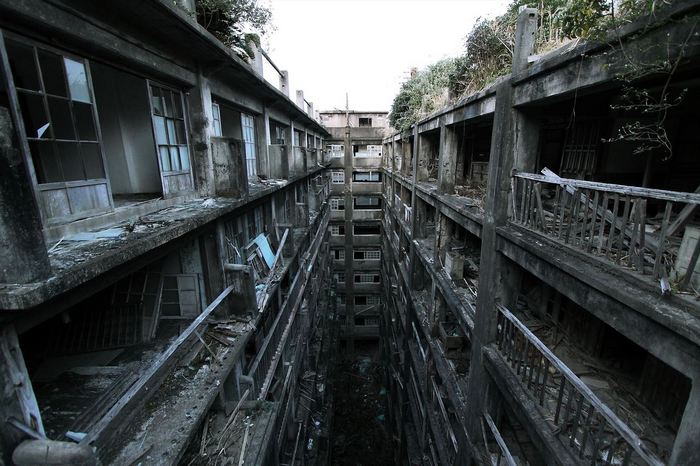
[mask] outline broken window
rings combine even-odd
[[[372,119],[367,117],[360,117],[359,120],[359,127],[371,127],[372,125]]]
[[[344,235],[345,233],[345,229],[344,225],[331,225],[330,227],[332,236],[333,235]]]
[[[213,121],[212,128],[212,135],[216,137],[220,137],[223,135],[222,131],[221,120],[221,116],[219,104],[215,103],[212,103],[212,117]]]
[[[331,198],[330,200],[330,204],[331,210],[336,211],[342,211],[345,209],[344,198]]]
[[[345,258],[345,250],[341,248],[337,249],[332,249],[331,251],[332,257],[333,255],[334,260],[344,260]]]
[[[358,182],[381,182],[381,173],[374,171],[370,171],[366,172],[353,172],[353,181]]]
[[[6,48],[28,143],[38,183],[50,183],[104,179],[105,175],[101,144],[97,131],[97,119],[85,62],[81,59],[68,57],[50,50],[6,39]]]
[[[381,209],[381,198],[377,196],[357,196],[353,198],[353,205],[354,209],[361,210],[376,210]]]
[[[181,93],[151,83],[150,87],[151,97],[151,107],[156,143],[158,150],[161,172],[189,172],[190,167],[186,125],[183,110],[183,98]]]
[[[379,304],[379,295],[354,295],[354,305],[359,306],[371,306]]]
[[[355,235],[380,235],[380,225],[376,224],[377,225],[370,224],[357,224],[353,226],[353,231]]]
[[[381,157],[382,146],[380,145],[353,145],[353,153],[354,157]]]
[[[379,272],[356,272],[354,275],[354,282],[363,284],[380,283],[380,276]]]
[[[242,132],[245,155],[247,173],[249,178],[257,176],[256,157],[255,130],[254,126],[255,121],[253,116],[246,114],[241,114],[242,128]]]
[[[336,272],[332,275],[334,275],[334,279],[336,283],[341,284],[345,283],[345,273],[343,272]]]
[[[331,174],[331,179],[333,184],[344,184],[345,182],[345,173],[342,171],[332,171]]]

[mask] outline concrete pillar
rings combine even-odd
[[[458,148],[458,138],[455,130],[446,125],[441,120],[440,127],[440,141],[438,167],[438,192],[445,194],[454,194]]]
[[[514,128],[514,118],[512,108],[512,88],[510,82],[504,82],[497,87],[487,190],[486,203],[481,236],[480,278],[474,329],[472,336],[472,352],[467,397],[470,401],[468,405],[467,424],[468,436],[473,439],[481,435],[481,420],[484,410],[488,392],[493,388],[493,383],[484,366],[482,348],[490,344],[495,340],[497,315],[495,304],[501,297],[504,288],[501,284],[507,267],[511,266],[497,249],[497,236],[496,229],[506,223],[511,169],[513,165]]]
[[[522,8],[518,14],[516,25],[515,44],[513,52],[513,75],[517,74],[527,68],[527,64],[528,56],[533,53],[536,38],[538,13],[536,8]]]
[[[414,143],[412,146],[410,136],[407,135],[402,145],[403,151],[402,173],[406,176],[412,176],[413,168],[413,149]]]
[[[298,107],[299,107],[305,112],[304,94],[304,90],[297,90],[296,93],[296,103]]]
[[[314,118],[314,106],[313,102],[309,102],[308,106],[308,110],[307,115],[308,113],[309,117]]]
[[[428,166],[430,161],[431,153],[431,148],[429,140],[424,136],[418,135],[417,139],[418,141],[416,172],[416,181],[420,182],[423,181],[427,181],[429,176]]]
[[[451,220],[441,212],[437,211],[435,243],[434,254],[434,262],[438,268],[442,268],[445,262],[446,253],[449,245],[452,239],[452,235]]]
[[[32,183],[20,148],[13,145],[13,141],[23,141],[15,130],[8,108],[0,107],[0,180],[0,283],[27,283],[50,277],[51,269],[42,231],[42,222],[38,206],[32,190]]]
[[[255,73],[262,77],[263,75],[263,56],[261,51],[257,44],[251,40],[247,42],[253,54],[250,61],[250,65]]]
[[[289,72],[285,70],[284,70],[280,72],[279,83],[279,88],[282,93],[288,97],[290,93],[289,88]]]
[[[700,384],[697,377],[693,381],[691,390],[675,440],[669,464],[673,466],[682,465],[700,464],[700,425],[697,421],[700,416]]]
[[[294,154],[294,133],[295,129],[294,122],[290,120],[289,131],[289,137],[286,143],[286,161],[284,160],[282,161],[283,165],[283,170],[286,179],[291,178],[291,174],[293,170]]]
[[[346,304],[346,329],[347,327],[346,348],[347,354],[351,356],[354,354],[354,337],[355,327],[354,320],[355,312],[354,308],[353,245],[353,199],[351,187],[353,161],[353,157],[351,133],[350,127],[346,125],[344,136],[344,162],[345,184],[344,188],[345,210],[345,274],[346,280],[345,284]]]
[[[215,196],[214,167],[213,156],[211,150],[211,137],[209,126],[213,120],[211,91],[209,86],[209,82],[200,69],[197,74],[197,83],[188,95],[189,110],[192,153],[192,163],[197,190],[201,196]]]
[[[11,324],[0,328],[0,417],[4,421],[13,418],[41,435],[45,435],[41,416],[24,360],[15,329]],[[0,431],[0,464],[13,464],[10,459],[13,449],[27,436],[3,422],[3,427]]]

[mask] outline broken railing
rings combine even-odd
[[[686,193],[562,178],[545,168],[542,175],[518,172],[514,172],[511,187],[513,195],[510,216],[511,221],[586,252],[596,254],[613,263],[633,269],[642,274],[652,275],[655,280],[661,280],[663,293],[669,291],[669,280],[676,282],[680,290],[686,290],[698,277],[693,277],[700,254],[700,241],[690,242],[684,254],[679,254],[680,239],[673,236],[682,231],[684,224],[689,221],[700,203],[700,193]]]
[[[504,306],[497,304],[498,316],[497,335],[496,340],[498,351],[526,391],[535,399],[547,421],[553,424],[563,444],[568,444],[581,459],[591,464],[642,465],[663,465],[663,463],[617,415],[606,405],[540,340]]]
[[[432,390],[432,396],[437,406],[433,407],[439,416],[438,428],[442,431],[442,435],[445,440],[449,450],[446,452],[451,463],[456,455],[459,448],[452,424],[449,418],[443,399],[441,392],[433,376],[431,376],[429,390]]]
[[[326,208],[313,242],[309,249],[310,258],[306,266],[300,267],[300,271],[293,280],[289,289],[289,293],[282,307],[276,317],[269,332],[250,367],[248,375],[253,378],[254,384],[253,395],[259,399],[265,399],[278,364],[283,352],[284,345],[290,334],[295,316],[301,304],[306,286],[314,263],[327,229],[329,218],[329,210]]]
[[[196,337],[201,339],[197,330],[206,325],[206,320],[225,302],[227,297],[236,289],[231,285],[222,291],[220,295],[193,321],[147,369],[96,424],[88,432],[80,444],[89,444],[96,443],[100,447],[109,444],[111,438],[127,424],[129,418],[134,415],[137,408],[144,405],[160,388],[165,378],[173,368],[182,354],[183,348]]]
[[[502,464],[506,466],[515,466],[517,465],[498,429],[491,417],[488,413],[484,413],[481,425],[484,443],[487,452],[489,456],[489,463],[495,466],[501,466]],[[491,452],[489,446],[489,437],[493,438],[497,445],[498,449],[494,456]],[[484,419],[490,430],[487,430],[484,424]],[[487,431],[491,433],[491,437],[487,435]]]

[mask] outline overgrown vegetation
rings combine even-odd
[[[402,84],[401,90],[393,101],[390,116],[390,123],[394,128],[405,129],[420,119],[421,115],[426,115],[448,103],[447,89],[450,82],[450,78],[458,69],[457,59],[444,59],[430,66]]]
[[[529,5],[537,8],[540,14],[535,49],[536,53],[543,53],[571,40],[582,39],[598,39],[611,30],[642,15],[653,13],[668,4],[671,0],[540,0],[538,4],[527,0],[513,0],[504,14],[492,19],[480,18],[466,37],[464,54],[458,58],[445,60],[431,66],[403,84],[392,106],[390,122],[397,130],[404,130],[435,109],[424,105],[425,100],[432,101],[436,95],[441,95],[444,91],[432,85],[426,86],[425,81],[432,83],[443,83],[452,98],[456,99],[480,90],[511,70],[517,14],[520,8]],[[435,66],[443,63],[450,63],[450,66]]]
[[[267,8],[258,4],[256,0],[196,0],[196,21],[211,33],[224,44],[232,49],[242,58],[247,60],[253,58],[253,52],[250,46],[251,41],[260,47],[260,37],[266,34],[271,26],[271,11]]]

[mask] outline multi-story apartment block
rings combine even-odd
[[[536,9],[522,9],[518,17],[512,74],[384,140],[383,282],[384,311],[381,326],[389,400],[388,426],[394,439],[396,464],[564,464],[687,465],[700,463],[700,366],[698,281],[700,277],[698,226],[700,160],[697,156],[700,87],[696,79],[700,56],[697,25],[698,2],[674,2],[671,7],[627,25],[600,43],[571,43],[542,56],[532,55],[538,22]],[[651,100],[629,103],[629,85]],[[669,63],[665,72],[638,72],[653,63]],[[666,134],[673,151],[660,144],[645,152],[650,140],[665,140]],[[630,68],[637,70],[636,81],[629,81]]]
[[[389,129],[386,112],[348,111],[320,111],[320,121],[330,133],[325,146],[331,181],[330,207],[331,211],[331,252],[334,265],[334,274],[338,287],[337,302],[341,320],[341,344],[346,346],[351,355],[356,339],[376,343],[379,335],[380,297],[381,282],[380,267],[382,258],[380,237],[383,208],[382,187],[383,180],[382,165],[382,141]]]
[[[314,409],[324,406],[315,381],[323,376],[334,339],[328,234],[330,181],[322,166],[321,144],[329,136],[302,95],[299,105],[289,99],[286,72],[281,72],[279,87],[262,78],[262,54],[249,66],[196,22],[190,13],[171,1],[75,2],[33,1],[0,3],[0,128],[2,179],[0,191],[0,317],[2,330],[0,360],[0,464],[155,464],[173,464],[221,454],[249,464],[289,462],[309,429],[309,403],[299,404],[300,395],[317,400]]]
[[[700,218],[699,100],[698,1],[677,1],[594,42],[572,42],[542,55],[534,55],[538,11],[526,7],[519,12],[511,73],[485,88],[433,113],[402,133],[389,129],[386,112],[316,112],[301,91],[290,101],[288,74],[274,66],[280,80],[274,86],[262,76],[263,53],[247,64],[197,24],[185,8],[164,0],[101,2],[50,0],[0,1],[0,464],[327,464],[339,458],[342,440],[333,437],[334,371],[340,348],[350,355],[365,341],[379,348],[384,384],[373,396],[385,400],[387,410],[353,435],[386,430],[395,464],[430,465],[689,465],[700,464]],[[646,101],[629,106],[630,89]]]

